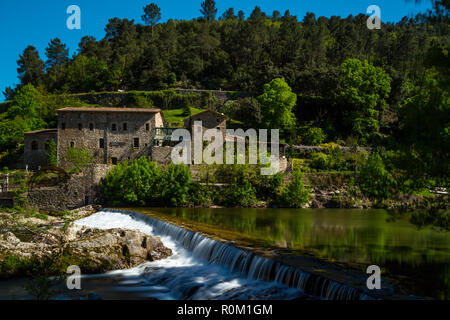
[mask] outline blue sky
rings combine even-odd
[[[0,32],[2,43],[2,47],[0,51],[0,90],[3,91],[6,86],[18,83],[16,61],[27,45],[32,45],[37,48],[42,59],[45,60],[45,48],[51,38],[59,37],[70,48],[70,56],[75,52],[80,39],[86,35],[91,35],[100,40],[104,35],[104,28],[109,18],[115,17],[132,19],[141,24],[142,7],[151,2],[157,3],[162,13],[162,21],[169,19],[189,19],[201,16],[199,11],[202,0],[131,0],[127,1],[119,0],[44,0],[40,1],[32,0],[2,0],[0,6]],[[351,14],[355,15],[366,12],[367,7],[374,4],[380,7],[382,21],[398,21],[405,16],[412,16],[430,7],[430,0],[424,0],[417,4],[413,1],[401,0],[293,0],[258,0],[254,1],[244,0],[215,0],[219,15],[229,7],[233,7],[236,13],[240,10],[244,11],[247,17],[256,5],[269,15],[274,9],[282,13],[289,8],[291,14],[296,16],[301,20],[306,12],[313,12],[318,16],[328,16],[337,15],[345,17]],[[66,21],[69,16],[66,12],[67,7],[73,4],[78,5],[81,10],[81,30],[69,30],[66,26]],[[0,101],[4,100],[3,94],[0,94]]]

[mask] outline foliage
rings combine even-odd
[[[310,166],[313,168],[320,170],[328,169],[328,157],[325,153],[321,152],[314,152],[311,157],[311,162]]]
[[[51,141],[47,142],[47,164],[50,166],[57,166],[57,146],[55,141],[53,140],[49,140]]]
[[[295,124],[295,117],[292,111],[297,99],[295,92],[294,94],[284,78],[276,78],[269,83],[264,85],[263,93],[258,98],[259,103],[260,101],[262,112],[264,125],[268,128],[284,128],[292,126]]]
[[[364,165],[359,169],[357,179],[357,184],[361,191],[367,196],[380,202],[393,196],[396,192],[396,182],[391,173],[386,168],[382,158],[379,153],[372,153]]]
[[[93,156],[91,152],[87,148],[83,147],[84,148],[79,148],[68,146],[62,158],[63,162],[68,167],[68,171],[72,173],[78,173],[82,171],[84,167],[89,165],[93,163]]]
[[[19,59],[17,62],[18,66],[17,70],[19,79],[20,79],[22,85],[30,84],[34,86],[38,86],[42,81],[44,77],[44,62],[40,58],[39,54],[37,50],[34,46],[28,45],[21,55],[19,55]]]
[[[323,131],[320,127],[309,127],[303,135],[302,134],[301,140],[302,144],[306,145],[310,145],[314,146],[322,144],[325,140],[326,136]]]
[[[106,201],[114,205],[124,204],[142,206],[155,206],[159,205],[164,206],[181,206],[187,203],[190,191],[191,181],[190,171],[187,167],[181,164],[176,165],[172,164],[166,167],[161,167],[146,157],[133,160],[130,163],[122,162],[115,166],[106,176],[100,186]]]
[[[203,14],[204,18],[211,21],[212,20],[214,20],[217,13],[217,9],[215,6],[215,1],[213,0],[206,0],[201,3],[201,8],[200,12]]]
[[[292,173],[292,177],[288,184],[283,187],[280,191],[279,199],[278,201],[279,205],[286,207],[300,208],[307,203],[310,199],[310,189],[304,186],[303,179],[303,173],[298,169],[294,169]]]
[[[429,69],[424,77],[422,85],[414,89],[414,95],[406,101],[404,108],[400,112],[401,129],[400,146],[404,153],[399,166],[408,170],[412,178],[423,176],[434,177],[444,184],[449,179],[450,165],[450,119],[450,97],[448,89],[450,81],[446,80],[443,74],[438,72],[434,69]]]
[[[144,24],[149,25],[153,28],[158,22],[161,18],[161,13],[160,9],[155,3],[151,3],[143,8],[145,14],[141,16],[142,20],[146,23]]]
[[[340,96],[353,106],[350,116],[352,122],[353,132],[357,135],[365,142],[379,131],[379,120],[382,112],[386,109],[387,105],[386,99],[388,98],[391,90],[391,78],[382,68],[374,66],[367,61],[363,61],[356,59],[347,59],[341,66],[341,85],[342,89]]]
[[[261,106],[257,99],[250,97],[233,100],[227,102],[224,107],[224,112],[231,118],[235,120],[242,121],[246,127],[251,128],[259,128],[261,124],[262,120],[262,115]]]

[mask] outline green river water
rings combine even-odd
[[[265,209],[231,208],[141,208],[140,212],[156,212],[159,218],[194,224],[200,230],[210,228],[225,239],[242,236],[261,245],[274,247],[294,253],[307,252],[326,260],[348,264],[365,271],[366,266],[374,264],[380,266],[382,271],[398,281],[409,294],[440,299],[450,299],[450,233],[429,227],[420,228],[410,223],[408,214],[395,216],[384,210],[332,209]]]

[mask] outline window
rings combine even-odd
[[[94,125],[95,124],[91,123],[89,125],[89,130],[92,131],[94,130]]]
[[[80,123],[78,123],[78,130],[82,130],[82,124]]]
[[[47,140],[44,145],[44,149],[47,150],[49,149],[50,140]]]
[[[112,164],[115,165],[117,164],[117,158],[116,157],[112,157],[111,160]]]
[[[116,131],[117,130],[117,126],[114,122],[111,127],[112,132],[113,131]]]
[[[139,148],[139,138],[134,138],[134,143],[133,144],[134,148]]]
[[[101,138],[99,140],[99,148],[102,148],[103,150],[104,146],[104,140],[105,139]]]
[[[73,148],[75,144],[74,143],[72,140],[70,143],[70,147],[72,147]]]
[[[149,131],[149,123],[146,123],[146,131]]]
[[[34,150],[38,150],[38,145],[37,141],[32,141],[31,145],[31,149]]]
[[[123,123],[123,131],[127,131],[127,123]]]
[[[65,123],[63,121],[61,124],[61,128],[64,130],[66,127]]]

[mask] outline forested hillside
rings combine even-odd
[[[170,88],[192,88],[248,91],[254,98],[240,99],[223,107],[230,115],[247,126],[283,128],[283,139],[289,142],[310,144],[334,141],[349,145],[360,144],[393,151],[389,156],[389,165],[407,170],[421,176],[443,177],[448,183],[450,139],[449,130],[449,39],[448,1],[433,0],[433,10],[396,23],[382,23],[381,29],[369,30],[366,25],[367,15],[320,17],[308,12],[305,17],[297,17],[288,11],[265,13],[256,6],[246,19],[243,12],[230,8],[219,15],[213,0],[206,0],[199,6],[202,17],[191,20],[170,20],[159,24],[163,12],[154,4],[146,6],[142,17],[135,20],[112,18],[105,27],[105,37],[99,40],[89,36],[82,38],[75,54],[70,57],[66,46],[57,38],[51,39],[44,54],[39,54],[32,44],[25,49],[18,59],[18,72],[21,83],[17,88],[7,88],[4,93],[12,102],[0,125],[2,151],[20,148],[20,138],[18,134],[11,138],[11,134],[48,125],[57,104],[55,94],[126,90],[160,90]],[[288,114],[281,115],[279,121],[268,120],[270,108],[284,107],[283,101],[273,101],[271,94],[278,91],[296,96],[287,103]],[[43,98],[46,102],[35,102],[30,96]]]

